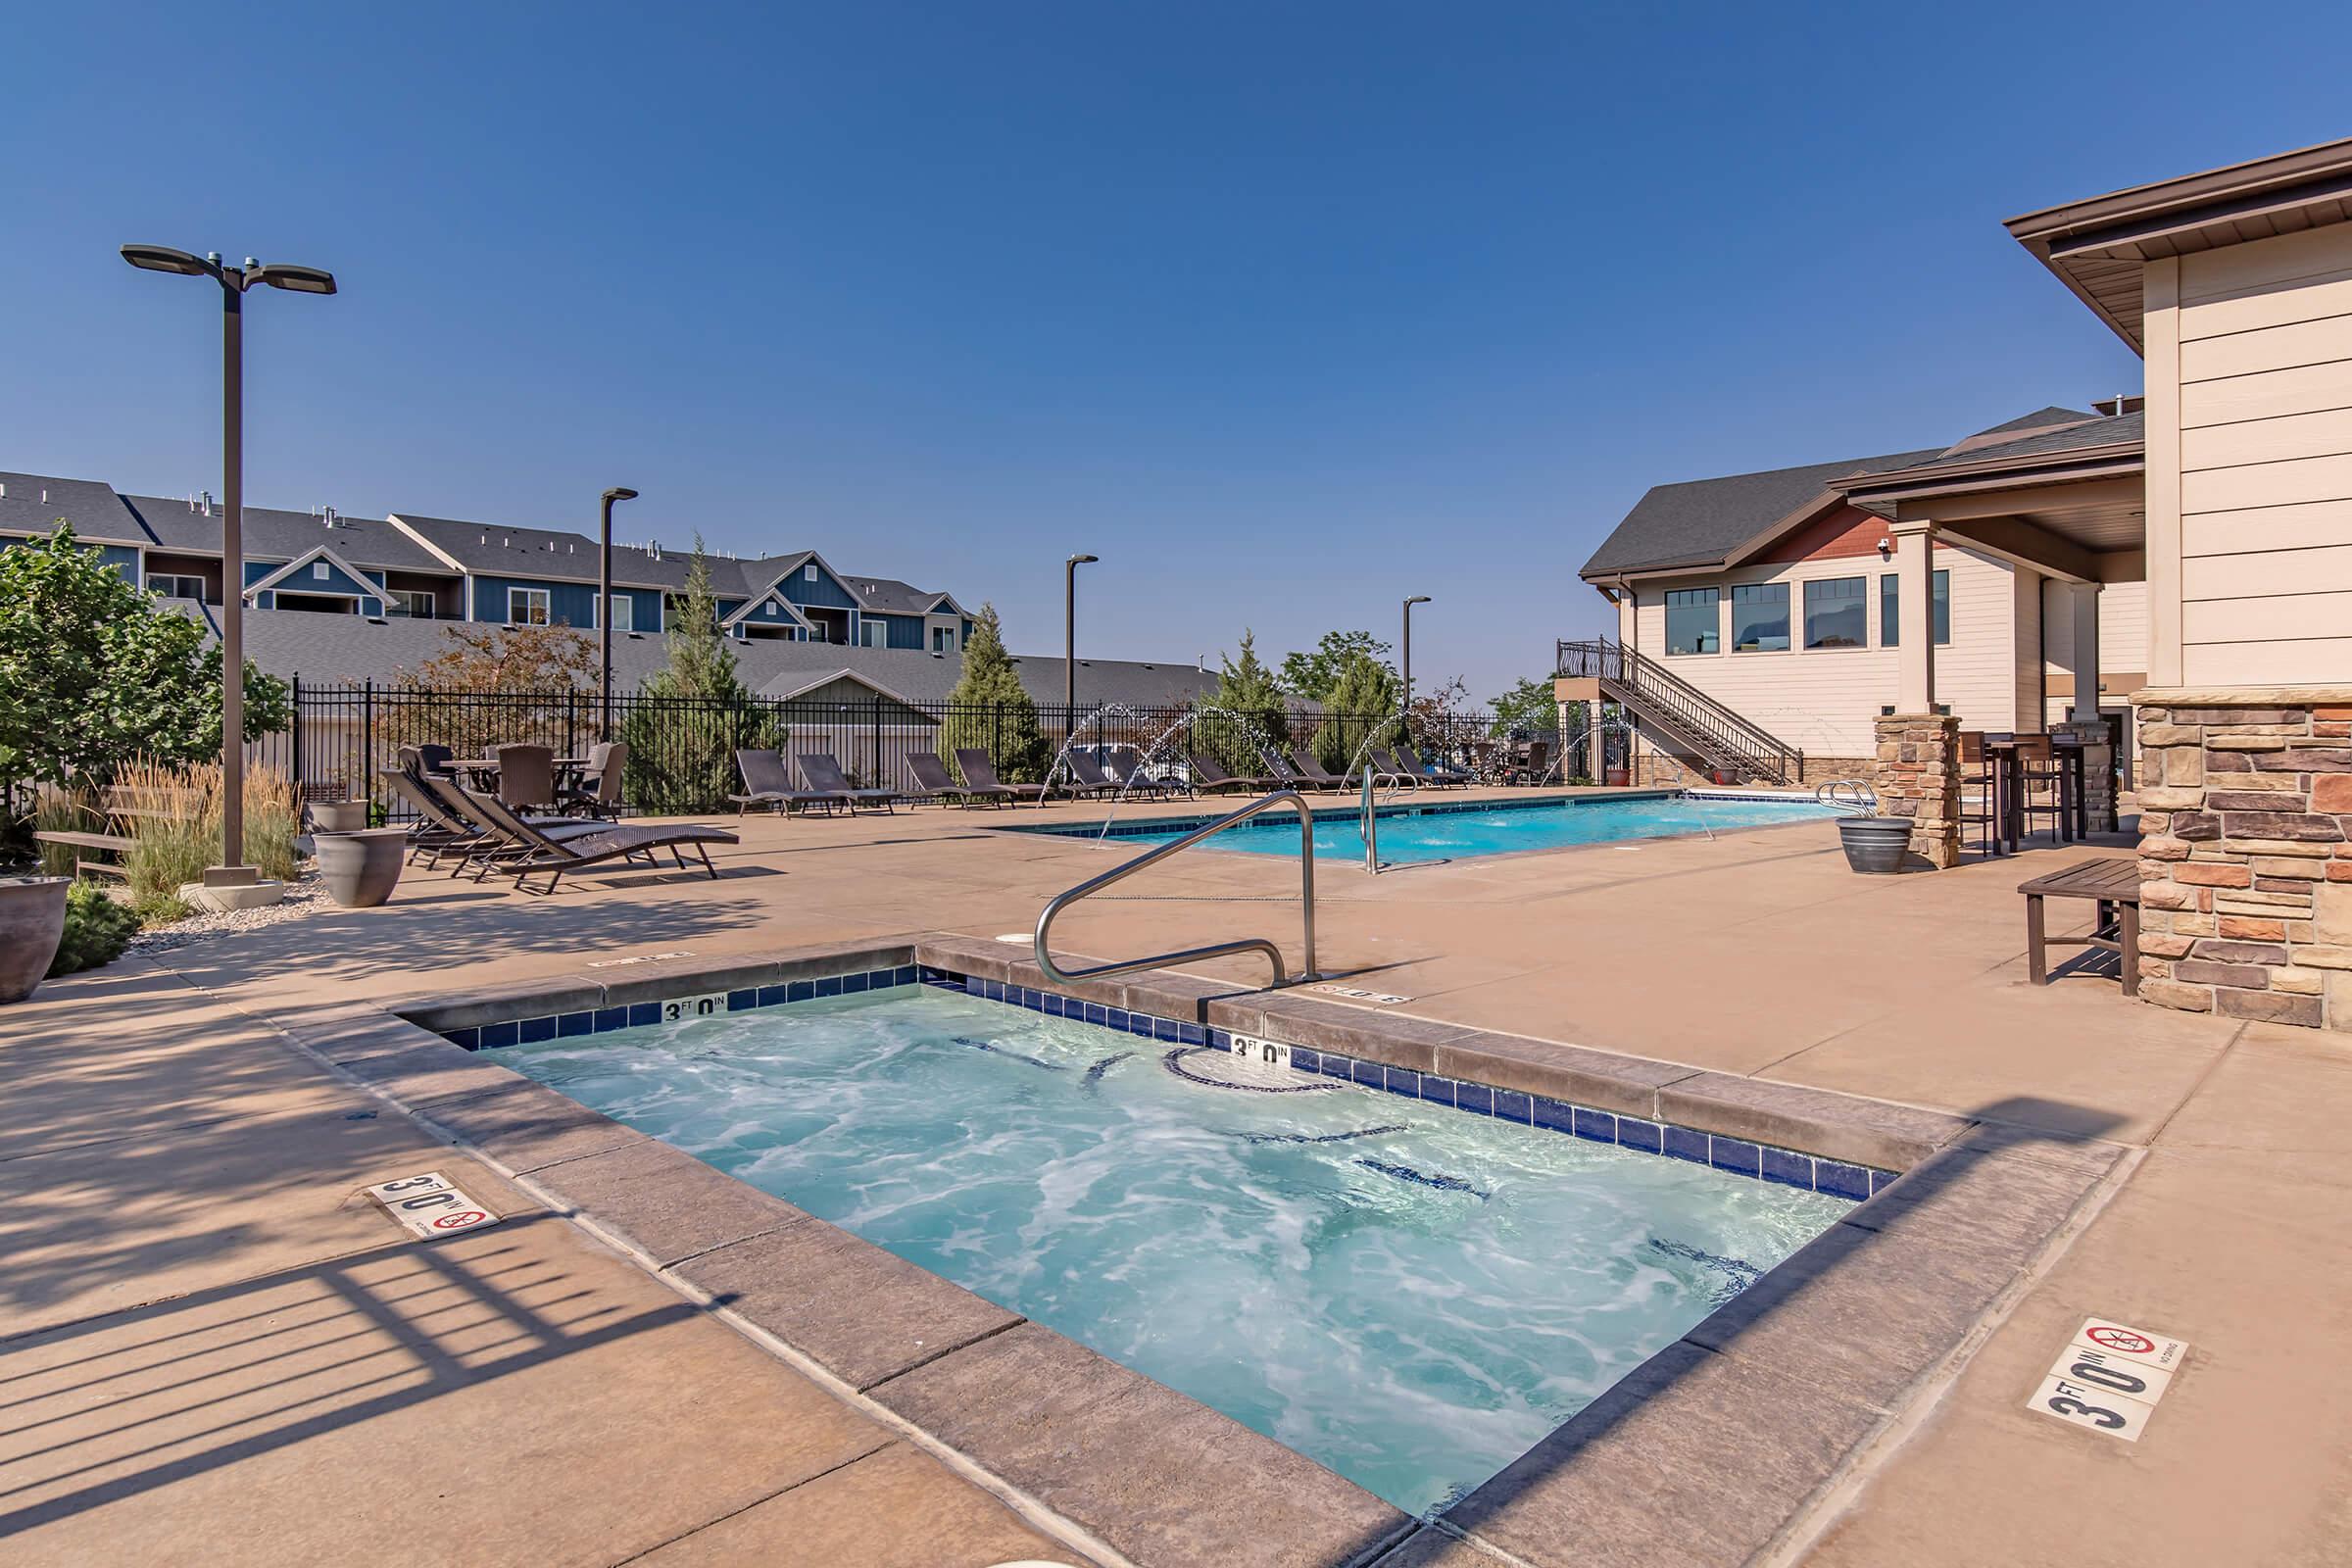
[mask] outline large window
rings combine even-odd
[[[1808,580],[1804,585],[1804,647],[1808,649],[1861,648],[1867,646],[1867,578],[1855,577]]]
[[[610,596],[609,605],[610,623],[612,630],[623,632],[634,631],[633,619],[634,600],[631,594],[615,593]]]
[[[933,653],[955,652],[955,628],[947,626],[933,626],[931,630],[931,644]]]
[[[861,617],[858,628],[858,644],[870,648],[887,648],[887,621],[878,618]]]
[[[1734,652],[1762,651],[1787,651],[1789,647],[1789,614],[1788,583],[1782,582],[1734,585],[1732,592],[1732,647]]]
[[[515,624],[547,625],[550,618],[550,590],[511,587],[509,591],[509,623]]]
[[[1881,621],[1881,646],[1890,648],[1899,646],[1900,613],[1899,609],[1899,573],[1886,573],[1880,576]],[[1949,571],[1940,569],[1934,572],[1932,581],[1934,643],[1940,646],[1950,644]]]
[[[1721,650],[1721,629],[1718,589],[1710,588],[1669,591],[1665,594],[1667,648],[1668,655],[1718,654]]]
[[[388,590],[387,603],[390,615],[416,618],[435,618],[438,611],[437,596],[428,590]]]
[[[147,580],[150,590],[167,598],[184,599],[201,602],[206,600],[205,583],[203,577],[190,575],[150,574]]]

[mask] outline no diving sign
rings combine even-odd
[[[2028,1402],[2030,1408],[2135,1444],[2184,1359],[2188,1344],[2101,1318],[2087,1318]]]
[[[500,1216],[451,1185],[437,1170],[369,1187],[365,1190],[416,1239],[424,1240],[479,1229],[498,1223]]]

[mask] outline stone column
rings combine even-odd
[[[2100,718],[2087,721],[2072,720],[2050,725],[2051,735],[2073,737],[2082,745],[2083,782],[2087,819],[2093,832],[2110,831],[2116,819],[2114,748],[2107,720]]]
[[[1926,857],[1936,869],[1955,865],[1959,856],[1960,767],[1957,718],[1930,712],[1881,716],[1875,721],[1878,756],[1873,781],[1883,814],[1913,819],[1912,850]],[[1901,647],[1908,648],[1912,639],[1911,627],[1903,627]],[[1922,629],[1932,631],[1932,624],[1922,620]]]
[[[2352,1032],[2352,689],[2278,688],[2267,690],[2165,693],[2136,712],[2141,745],[2141,1000],[2178,1009]]]

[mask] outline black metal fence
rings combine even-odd
[[[859,699],[720,700],[615,694],[610,737],[630,745],[624,793],[630,810],[670,813],[720,810],[737,785],[733,752],[742,747],[829,754],[859,786],[904,787],[912,781],[904,760],[913,752],[945,757],[960,746],[984,749],[1008,780],[1041,781],[1072,735],[1081,749],[1131,748],[1176,769],[1195,752],[1241,775],[1270,773],[1269,752],[1285,757],[1298,745],[1339,772],[1366,743],[1392,744],[1400,736],[1398,716],[1340,714],[1300,706],[1240,713],[1204,704],[1131,708],[1121,705],[977,705],[903,701],[877,693]],[[294,682],[292,726],[251,748],[252,760],[289,772],[307,800],[369,798],[397,821],[406,808],[379,779],[405,746],[438,743],[461,759],[486,756],[505,743],[545,744],[560,758],[580,758],[605,735],[600,703],[594,691],[458,691],[368,683],[323,685]],[[1480,709],[1442,710],[1420,707],[1401,727],[1424,757],[1497,778],[1525,760],[1530,742],[1558,743],[1544,719]]]

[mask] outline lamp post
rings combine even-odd
[[[601,550],[599,618],[601,630],[600,686],[600,741],[612,742],[612,627],[611,622],[612,596],[612,519],[613,503],[637,499],[639,492],[625,487],[613,487],[603,492],[601,499]]]
[[[1099,558],[1090,554],[1074,554],[1065,561],[1065,732],[1075,724],[1075,647],[1074,630],[1075,577],[1079,564],[1098,563]]]
[[[222,678],[222,863],[205,869],[202,880],[207,887],[249,886],[260,880],[256,869],[244,863],[244,760],[242,608],[244,590],[241,530],[242,403],[241,303],[244,293],[259,283],[293,292],[331,295],[338,288],[331,272],[283,263],[265,265],[248,256],[241,267],[224,265],[218,252],[201,257],[169,247],[132,244],[120,247],[127,264],[145,270],[209,277],[220,286],[222,301],[222,585],[221,627]]]
[[[1404,599],[1402,603],[1401,668],[1403,698],[1402,709],[1408,712],[1411,699],[1411,612],[1414,605],[1432,602],[1428,595],[1416,595]]]

